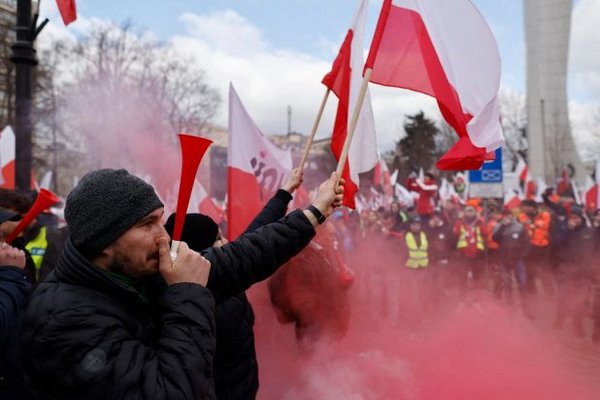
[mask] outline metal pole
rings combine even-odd
[[[12,47],[13,53],[11,59],[15,65],[16,74],[15,97],[15,137],[16,141],[15,174],[15,184],[17,189],[24,190],[29,190],[31,186],[32,156],[32,137],[33,125],[31,120],[32,102],[33,71],[37,63],[36,52],[33,46],[32,7],[32,0],[17,0],[16,41]]]

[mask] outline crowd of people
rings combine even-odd
[[[553,326],[560,330],[569,319],[575,335],[585,336],[584,319],[593,319],[592,341],[600,344],[600,212],[588,213],[571,198],[555,196],[552,187],[543,194],[543,203],[524,199],[518,208],[506,209],[500,200],[441,199],[435,174],[426,174],[424,179],[412,178],[406,187],[414,193],[414,203],[389,197],[384,201],[361,198],[359,210],[341,209],[343,191],[334,174],[321,185],[310,206],[288,213],[292,195],[302,182],[302,174],[296,169],[239,238],[229,243],[222,228],[204,214],[187,214],[181,244],[174,261],[169,253],[169,241],[175,225],[175,216],[163,217],[163,205],[151,186],[125,171],[105,169],[88,173],[66,198],[64,210],[65,227],[50,213],[43,213],[10,244],[4,242],[33,204],[28,195],[3,189],[0,196],[0,399],[127,398],[184,398],[253,399],[258,392],[258,366],[253,335],[254,313],[244,291],[253,284],[271,277],[268,287],[276,318],[282,323],[294,323],[298,346],[308,350],[317,339],[337,340],[345,335],[351,316],[348,294],[356,280],[364,293],[354,293],[380,303],[394,324],[413,323],[428,312],[446,298],[468,299],[473,293],[487,292],[532,319],[539,317],[532,301],[541,299],[554,307]],[[388,264],[385,274],[377,273],[374,265],[382,261]],[[421,304],[419,308],[407,306],[406,301]],[[383,251],[389,251],[390,257],[382,258]]]
[[[355,212],[336,211],[334,215],[337,237],[351,266],[358,273],[369,269],[363,265],[352,264],[353,254],[363,252],[365,246],[372,247],[377,243],[379,248],[389,247],[395,256],[387,261],[393,264],[392,269],[406,271],[397,279],[412,283],[414,287],[404,285],[404,290],[413,290],[416,297],[427,295],[430,302],[439,301],[440,296],[456,296],[460,298],[481,290],[491,293],[500,301],[519,307],[528,318],[534,319],[538,316],[535,305],[541,302],[553,307],[553,326],[560,330],[566,321],[570,320],[573,331],[579,337],[585,336],[584,321],[591,316],[594,322],[592,338],[595,343],[600,343],[600,211],[588,212],[570,196],[558,197],[554,188],[546,189],[539,203],[531,199],[523,199],[519,206],[507,208],[500,199],[458,199],[442,200],[437,192],[437,186],[434,174],[427,174],[424,180],[413,182],[413,190],[418,193],[412,203],[394,200],[387,202],[365,196],[363,209]],[[398,294],[400,290],[393,277],[378,278],[366,273],[366,278],[375,280],[369,297],[386,287],[385,291]],[[396,313],[398,296],[386,294],[390,298],[384,302],[393,319],[406,318]]]

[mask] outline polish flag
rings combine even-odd
[[[599,184],[595,184],[589,188],[585,193],[585,207],[588,212],[594,213],[599,208],[600,200]]]
[[[285,151],[280,149],[264,136],[248,114],[234,88],[230,84],[229,95],[229,134],[228,157],[228,196],[227,206],[228,236],[230,240],[234,240],[243,232],[269,199],[282,185],[292,168],[292,159],[290,150]]]
[[[596,167],[595,177],[597,178],[595,184],[592,179],[588,176],[586,183],[584,187],[584,195],[585,207],[588,212],[593,213],[600,209],[600,161],[598,161]]]
[[[389,194],[393,193],[392,181],[390,173],[387,165],[385,161],[380,158],[375,167],[374,174],[374,183],[375,187],[381,187],[384,193]]]
[[[548,187],[545,181],[541,178],[537,178],[536,186],[535,188],[536,192],[535,197],[536,202],[542,203],[543,201],[542,194],[546,191]]]
[[[500,147],[503,141],[500,118],[498,94],[501,74],[501,62],[497,44],[488,26],[479,12],[469,0],[384,0],[381,12],[365,68],[372,69],[370,81],[382,85],[408,89],[429,95],[437,99],[440,110],[445,119],[454,129],[460,139],[437,163],[438,169],[453,170],[479,169],[486,159],[486,154]]]
[[[64,22],[65,26],[70,24],[70,23],[75,21],[77,18],[76,5],[75,0],[56,0],[59,11]]]
[[[333,64],[332,69],[323,79],[322,83],[334,92],[339,99],[331,145],[332,152],[338,162],[343,149],[353,111],[360,91],[364,61],[363,50],[363,42],[365,22],[368,9],[368,0],[359,0],[358,7],[353,19],[351,27],[348,31],[339,53]],[[355,209],[355,196],[358,189],[359,174],[371,170],[377,164],[378,158],[373,111],[369,92],[368,90],[360,113],[355,132],[348,154],[348,159],[344,167],[342,176],[345,180],[343,205]]]
[[[195,179],[189,203],[187,213],[199,213],[204,214],[210,217],[219,225],[223,220],[223,210],[219,208],[208,194],[202,185],[198,180]]]
[[[528,167],[526,162],[520,157],[518,157],[517,165],[515,170],[515,174],[518,178],[519,184],[523,184],[530,179],[529,176]]]
[[[15,189],[15,135],[11,127],[7,126],[0,134],[0,188],[11,189]]]
[[[521,203],[523,196],[519,191],[511,190],[513,191],[511,191],[505,195],[504,202],[504,208],[508,210],[513,210],[519,207]]]

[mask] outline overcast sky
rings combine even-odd
[[[152,33],[159,39],[171,42],[184,53],[196,57],[200,66],[205,69],[211,84],[218,89],[226,100],[228,84],[232,81],[250,113],[265,133],[283,133],[286,129],[286,108],[289,103],[293,109],[293,129],[302,132],[309,130],[324,89],[320,83],[321,78],[329,69],[351,20],[356,2],[349,0],[76,0],[80,19],[67,28],[70,33],[84,32],[94,19],[108,20],[118,23],[128,20]],[[569,84],[569,94],[574,109],[573,118],[582,118],[591,107],[600,107],[600,0],[575,0],[574,5]],[[525,80],[523,5],[521,0],[474,0],[496,36],[503,61],[502,87],[524,94]],[[400,136],[403,115],[423,109],[431,115],[439,115],[435,103],[425,96],[394,89],[371,86],[377,127],[381,150],[389,149]],[[42,13],[54,22],[47,35],[51,36],[64,29],[58,19],[54,1],[42,1]],[[369,45],[382,0],[372,0],[364,43]],[[334,104],[330,101],[319,135],[324,137],[330,131],[335,111]],[[225,101],[217,118],[216,123],[226,125],[227,111]]]

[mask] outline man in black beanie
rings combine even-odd
[[[168,236],[161,222],[163,206],[151,186],[124,170],[104,169],[88,173],[66,199],[65,217],[70,229],[70,236],[55,269],[34,292],[25,316],[22,348],[26,379],[35,399],[215,399],[212,366],[215,343],[214,303],[240,292],[255,282],[264,279],[308,244],[320,219],[330,214],[341,204],[342,190],[336,183],[335,174],[321,186],[313,211],[295,211],[279,221],[264,227],[231,244],[199,254],[189,249],[185,242],[180,245],[176,259],[172,261],[169,253]],[[274,249],[267,256],[264,249]]]
[[[250,400],[255,398],[259,388],[258,365],[255,348],[253,327],[254,323],[254,313],[244,291],[222,300],[216,306],[217,344],[213,366],[217,400],[223,400],[233,399],[238,400]],[[193,213],[186,216],[181,238],[191,249],[199,252],[213,246],[219,246],[223,244],[218,225],[209,216]],[[276,221],[285,216],[289,202],[293,199],[292,195],[302,182],[302,172],[298,169],[294,169],[286,182],[275,194],[250,224],[245,233],[252,232],[263,226]],[[167,232],[172,235],[175,223],[175,214],[171,214],[165,225]]]

